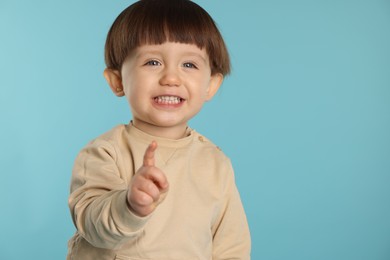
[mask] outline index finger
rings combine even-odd
[[[144,155],[143,162],[143,166],[154,166],[155,164],[155,159],[154,157],[155,151],[157,147],[157,143],[154,141],[152,141],[152,142],[147,148]]]

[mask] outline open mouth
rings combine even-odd
[[[179,104],[185,101],[186,100],[177,96],[158,96],[154,98],[154,101],[158,104],[173,104],[171,105]]]

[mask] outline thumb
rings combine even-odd
[[[143,166],[154,166],[155,164],[155,151],[157,148],[157,143],[154,141],[152,141],[150,145],[147,148],[144,155],[143,162]]]

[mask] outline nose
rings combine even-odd
[[[180,74],[179,76],[179,71],[175,68],[170,67],[166,67],[162,72],[162,73],[161,77],[159,81],[160,85],[165,86],[179,86],[181,83]]]

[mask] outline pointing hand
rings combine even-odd
[[[143,165],[138,170],[130,183],[130,186],[127,193],[127,200],[129,209],[137,215],[143,217],[148,215],[153,212],[158,205],[164,200],[167,194],[169,185],[166,176],[159,168],[155,167],[155,151],[157,148],[157,144],[154,140],[148,147],[145,152],[143,160]]]

